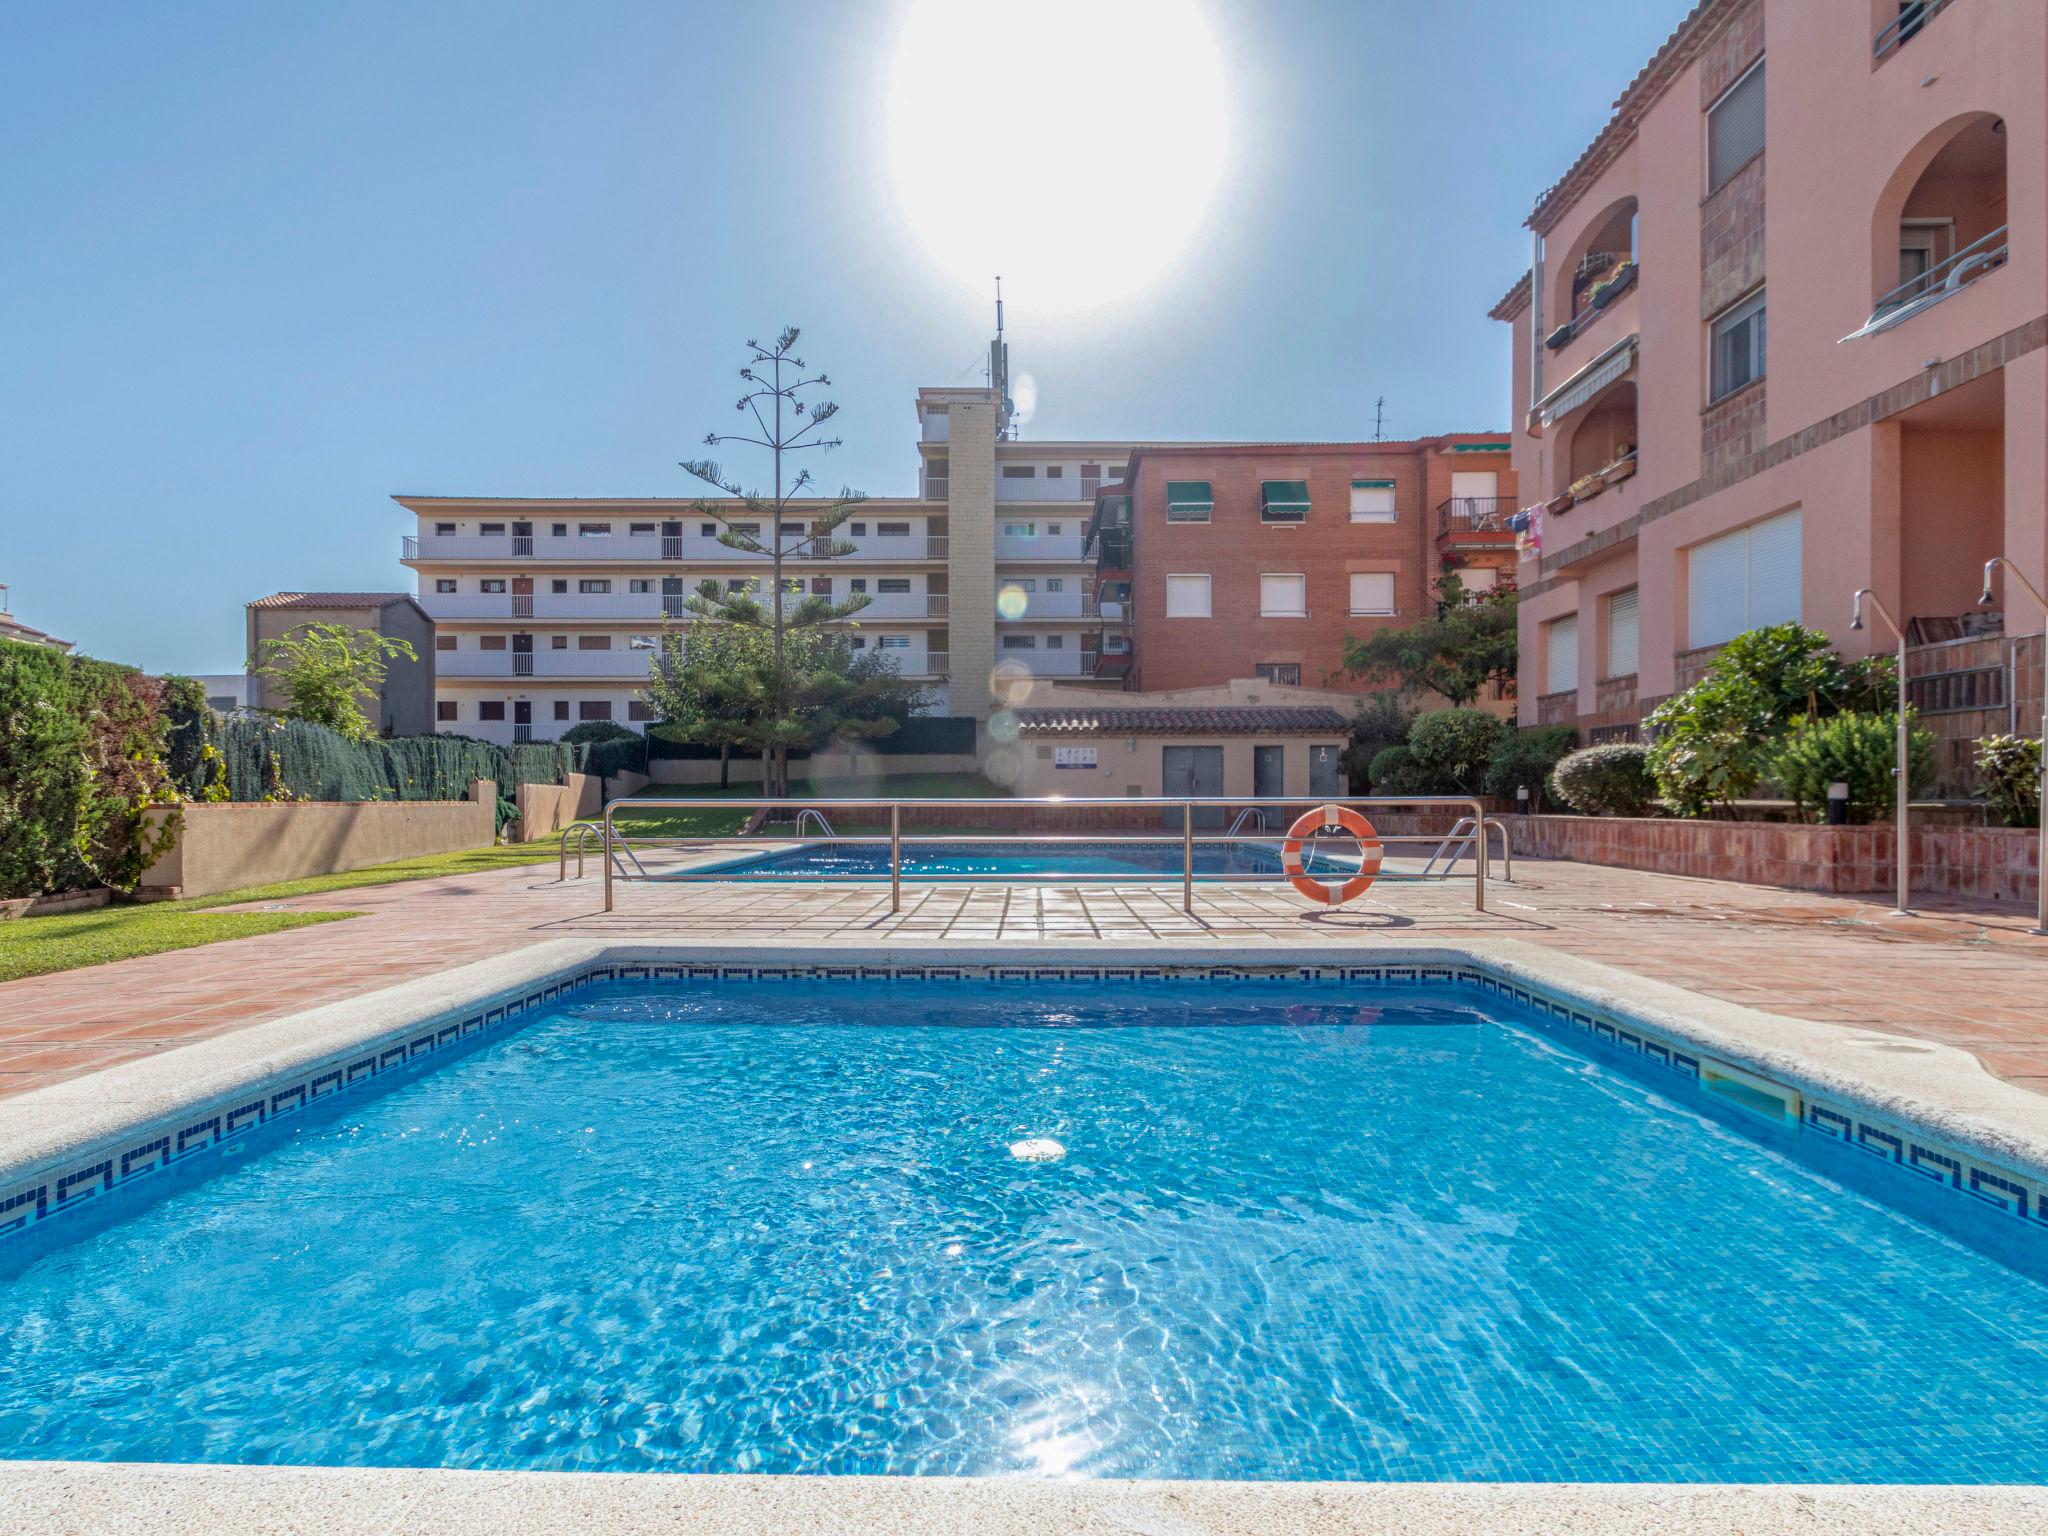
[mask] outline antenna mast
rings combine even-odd
[[[999,273],[996,277],[996,335],[991,344],[989,371],[990,386],[997,396],[999,403],[998,440],[1013,439],[1016,434],[1013,426],[1014,404],[1009,394],[1007,352],[1007,345],[1004,339],[1004,308],[1001,292],[1001,279]]]
[[[1374,442],[1384,441],[1384,409],[1385,399],[1382,395],[1376,398],[1375,407]]]

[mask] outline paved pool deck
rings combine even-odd
[[[362,913],[350,920],[0,984],[0,1096],[26,1091],[551,938],[800,943],[826,950],[871,944],[1048,942],[1181,946],[1204,955],[1253,956],[1264,946],[1333,941],[1359,950],[1426,939],[1509,938],[1562,951],[1747,1007],[1961,1046],[2001,1078],[2048,1093],[2048,940],[2028,934],[2032,913],[1930,900],[1921,916],[1898,919],[1883,902],[1548,861],[1518,861],[1514,882],[1493,881],[1484,914],[1473,911],[1470,882],[1381,883],[1362,904],[1315,911],[1282,884],[1198,886],[1193,916],[1180,911],[1178,887],[906,886],[903,912],[890,914],[886,888],[841,885],[621,884],[609,915],[596,877],[557,883],[554,863],[331,893],[262,906]]]

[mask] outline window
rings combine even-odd
[[[1544,626],[1545,652],[1545,693],[1575,692],[1578,685],[1578,618],[1574,613],[1552,621]]]
[[[456,702],[452,700],[437,700],[436,705],[436,719],[440,722],[455,722],[458,718],[458,707]]]
[[[657,591],[656,583],[652,578],[630,578],[628,589],[631,594],[651,594]]]
[[[700,523],[700,537],[716,539],[719,532],[719,526],[713,522]]]
[[[611,581],[607,578],[587,578],[578,580],[578,593],[583,594],[608,594],[611,589]]]
[[[1053,465],[1045,467],[1045,478],[1050,479],[1056,479],[1063,478],[1064,472],[1064,466],[1058,465]]]
[[[866,636],[854,635],[848,638],[848,644],[852,650],[865,650],[867,646]]]
[[[480,534],[484,536],[503,536],[506,531],[506,525],[501,522],[488,522],[480,524]]]
[[[577,637],[577,650],[585,652],[598,651],[608,651],[612,649],[612,636],[605,634],[584,634]]]
[[[479,590],[484,593],[491,594],[501,594],[507,591],[506,579],[501,578],[485,578],[479,581]]]
[[[561,522],[550,524],[552,537],[559,538],[565,538],[568,534],[568,524]]]
[[[1001,529],[1004,536],[1014,538],[1032,538],[1036,536],[1036,523],[1018,522],[1006,522]]]
[[[910,578],[876,578],[875,589],[877,593],[908,593],[911,589]]]
[[[634,634],[629,637],[629,649],[639,651],[652,651],[657,649],[657,638],[651,634]]]
[[[610,700],[583,700],[578,702],[578,717],[580,721],[609,721],[612,717],[612,706]]]
[[[478,721],[497,721],[502,722],[505,718],[505,706],[503,701],[483,700],[478,703]]]
[[[754,579],[749,577],[727,578],[725,585],[728,593],[750,592],[754,589],[755,583]]]
[[[1045,589],[1048,593],[1064,591],[1064,578],[1053,577],[1045,579]]]
[[[550,646],[552,650],[563,651],[568,650],[568,635],[557,634],[550,637]]]
[[[799,577],[785,577],[781,583],[781,590],[785,593],[801,595],[804,590],[804,580]]]
[[[1050,650],[1057,650],[1064,649],[1065,637],[1060,634],[1050,634],[1045,637],[1045,649]]]
[[[451,594],[456,592],[458,587],[457,580],[450,578],[436,578],[435,583],[435,593],[442,593]]]
[[[781,535],[803,535],[806,530],[804,523],[793,521],[783,521],[778,524],[778,530]]]
[[[867,536],[867,524],[863,522],[853,522],[849,524],[849,538],[863,538]]]
[[[910,524],[906,521],[899,522],[877,522],[876,528],[877,535],[881,537],[908,537],[910,532]]]
[[[1300,686],[1300,663],[1257,663],[1254,669],[1256,677],[1271,683],[1292,686]]]
[[[551,594],[560,595],[568,594],[568,583],[566,579],[552,579],[550,585]]]
[[[457,636],[453,634],[436,634],[435,647],[437,651],[450,652],[458,649]]]
[[[1062,531],[1062,524],[1056,522],[1048,524],[1046,530],[1049,537],[1057,537],[1061,535]]]
[[[627,710],[628,721],[645,722],[652,720],[652,713],[647,703],[640,699],[636,698],[628,701]]]
[[[1395,483],[1390,480],[1374,480],[1354,479],[1351,483],[1350,520],[1355,523],[1394,523],[1397,519],[1395,500]]]
[[[1636,673],[1638,666],[1638,588],[1630,587],[1611,594],[1607,600],[1607,629],[1605,678],[1623,677]]]
[[[1209,617],[1211,612],[1210,597],[1210,577],[1206,574],[1187,574],[1183,575],[1168,575],[1166,593],[1166,613],[1168,617]]]
[[[1210,483],[1206,481],[1168,481],[1166,487],[1166,517],[1169,522],[1207,523],[1211,520],[1213,501]]]
[[[657,533],[657,524],[650,522],[635,522],[629,524],[629,536],[651,536]]]
[[[1759,626],[1801,619],[1802,513],[1795,509],[1692,547],[1688,552],[1688,647],[1713,646]]]
[[[578,536],[583,538],[608,537],[612,535],[612,523],[578,523]]]
[[[1306,617],[1305,577],[1298,574],[1262,574],[1259,579],[1260,603],[1261,616],[1269,617]]]
[[[1352,615],[1375,616],[1388,616],[1396,613],[1395,575],[1391,572],[1354,572],[1349,575],[1349,611]]]
[[[828,576],[814,576],[810,581],[809,590],[812,595],[824,596],[828,597],[832,595],[833,587],[833,579]]]
[[[910,640],[908,636],[895,635],[877,637],[877,648],[884,650],[892,649],[907,650],[910,646]]]
[[[1035,478],[1037,471],[1036,466],[1020,465],[1004,465],[1002,471],[1002,478],[1007,479],[1028,479]]]
[[[1486,593],[1495,590],[1500,572],[1492,567],[1460,567],[1455,571],[1465,592],[1470,595]]]
[[[1035,593],[1038,588],[1037,578],[1001,578],[998,584],[998,591],[1013,590],[1025,593]]]
[[[570,717],[570,702],[566,700],[554,700],[552,708],[553,718],[557,721],[568,721]]]
[[[434,535],[441,537],[447,537],[457,535],[457,524],[450,522],[437,522],[434,526]]]
[[[1766,310],[1764,294],[1761,290],[1727,310],[1712,322],[1710,401],[1719,400],[1764,376],[1766,369]]]
[[[1005,634],[1002,638],[1002,649],[1011,651],[1037,650],[1038,639],[1035,635],[1025,634]]]
[[[1765,148],[1765,68],[1761,60],[1719,98],[1707,111],[1708,161],[1708,192],[1716,191]]]
[[[1305,521],[1310,505],[1307,481],[1261,481],[1261,521],[1271,523],[1297,523]]]
[[[868,578],[860,577],[849,578],[849,590],[854,593],[864,593],[868,591]]]
[[[479,648],[484,651],[500,652],[507,649],[507,638],[501,634],[487,634],[479,637]]]

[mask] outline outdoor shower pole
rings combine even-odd
[[[2048,936],[2048,599],[2007,557],[1999,556],[1987,561],[1984,568],[1984,587],[1979,604],[1988,607],[1992,601],[1991,579],[1995,568],[2003,567],[2009,578],[2017,581],[2033,599],[2044,615],[2043,648],[2040,671],[2043,699],[2043,713],[2041,722],[2042,764],[2039,810],[2039,851],[2037,859],[2037,922],[2031,933]]]
[[[1855,592],[1851,628],[1854,632],[1864,629],[1863,609],[1866,598],[1897,639],[1897,666],[1895,828],[1896,915],[1913,916],[1910,907],[1909,774],[1909,727],[1907,717],[1906,635],[1896,619],[1870,588]]]
[[[1192,801],[1183,801],[1183,911],[1192,915],[1192,862],[1193,840]]]

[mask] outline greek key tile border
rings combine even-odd
[[[1595,1046],[1636,1058],[1703,1092],[1698,1049],[1572,997],[1501,976],[1478,963],[1282,965],[992,965],[601,962],[428,1021],[284,1079],[137,1129],[112,1149],[99,1149],[0,1192],[0,1242],[106,1193],[339,1094],[352,1092],[448,1048],[499,1030],[585,986],[613,982],[755,982],[805,980],[847,983],[1047,982],[1240,984],[1287,979],[1306,983],[1465,984],[1513,1001]],[[2003,1213],[2048,1243],[2048,1184],[1927,1136],[1910,1125],[1801,1089],[1799,1129],[1851,1146],[1899,1175]]]

